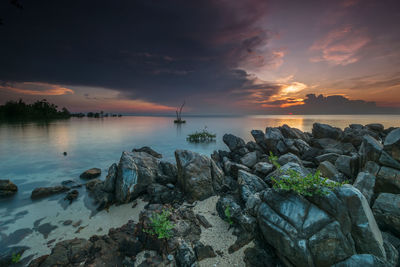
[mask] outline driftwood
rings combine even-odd
[[[186,122],[184,119],[183,121],[181,116],[183,108],[185,104],[185,100],[182,105],[179,107],[181,108],[177,108],[176,113],[176,120],[174,120],[174,123],[184,123]]]

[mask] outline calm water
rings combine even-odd
[[[172,117],[137,117],[129,116],[118,118],[106,118],[102,119],[88,118],[76,118],[48,123],[0,124],[0,179],[10,179],[19,186],[19,192],[15,197],[5,200],[0,200],[0,231],[8,235],[21,228],[32,228],[35,220],[42,218],[58,217],[61,212],[77,210],[90,206],[90,200],[84,196],[83,188],[77,203],[67,207],[62,203],[62,196],[56,196],[49,199],[32,202],[30,198],[30,194],[34,187],[56,185],[65,180],[79,180],[80,173],[89,168],[96,167],[103,169],[102,179],[106,174],[107,168],[113,163],[118,161],[123,150],[130,150],[135,147],[150,146],[163,155],[166,160],[174,160],[173,152],[177,149],[187,149],[210,155],[214,149],[227,149],[221,140],[224,133],[232,133],[241,137],[248,141],[252,140],[249,130],[256,129],[264,130],[266,126],[279,126],[285,124],[306,131],[310,131],[314,122],[327,123],[342,128],[346,127],[352,123],[367,124],[377,122],[382,123],[385,127],[400,126],[400,117],[395,115],[380,115],[354,116],[346,115],[334,116],[324,115],[322,116],[261,116],[239,117],[194,117],[186,118],[187,123],[182,125],[174,125]],[[186,141],[186,136],[193,131],[201,130],[206,126],[212,132],[217,134],[216,143],[200,144],[191,144]],[[68,153],[67,157],[62,155],[64,151]],[[32,214],[34,210],[41,215]],[[38,206],[47,208],[36,209]],[[59,206],[60,210],[53,210]],[[56,220],[47,219],[51,222]]]

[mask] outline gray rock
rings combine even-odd
[[[46,187],[40,187],[33,190],[31,194],[31,199],[37,199],[50,196],[56,194],[57,194],[68,191],[69,189],[68,187],[64,186],[60,185],[62,186]]]
[[[176,165],[166,161],[160,161],[161,174],[160,174],[156,177],[156,181],[161,184],[165,185],[170,184],[175,184],[177,181],[177,169]]]
[[[332,180],[334,180],[333,178],[338,175],[339,175],[339,173],[335,167],[332,163],[328,161],[323,161],[325,162],[321,162],[317,169],[321,173],[322,177],[328,178]]]
[[[300,139],[307,142],[309,139],[308,135],[296,128],[292,128],[286,124],[285,124],[280,127],[279,128],[279,129],[284,137],[290,139]]]
[[[366,127],[371,130],[377,132],[383,132],[384,130],[384,126],[382,124],[378,123],[373,123],[371,124],[367,124]]]
[[[263,131],[259,130],[253,130],[252,129],[251,134],[258,145],[262,148],[264,152],[269,153],[268,147],[267,146],[265,142],[265,135]]]
[[[316,157],[316,160],[321,163],[321,162],[325,161],[329,161],[330,163],[335,164],[335,163],[337,159],[340,155],[336,153],[326,153],[328,154],[323,154]]]
[[[379,162],[379,159],[381,155],[381,153],[383,149],[383,145],[378,141],[374,138],[369,135],[365,135],[362,140],[362,143],[359,150],[359,154],[361,155],[361,166],[364,166],[367,161]]]
[[[226,157],[224,157],[223,160],[223,168],[226,174],[229,175],[235,179],[237,179],[239,170],[244,170],[248,172],[252,171],[247,166],[237,163],[231,161]]]
[[[287,153],[279,157],[278,162],[281,166],[286,164],[290,162],[296,163],[300,165],[302,165],[302,162],[300,158],[295,155],[291,153]]]
[[[118,168],[117,164],[113,163],[109,168],[108,170],[108,174],[104,182],[104,191],[112,193],[113,192],[115,192],[115,185],[118,173]]]
[[[325,124],[318,123],[314,123],[313,126],[312,133],[314,138],[329,138],[337,140],[341,139],[343,133],[341,129]]]
[[[185,150],[175,150],[175,156],[177,164],[178,174],[178,184],[184,193],[192,200],[203,200],[213,195],[217,191],[219,191],[222,185],[224,175],[221,169],[219,169],[213,160],[198,153]]]
[[[247,203],[246,202],[250,196],[267,188],[268,188],[267,184],[260,178],[257,176],[253,174],[251,174],[242,170],[240,170],[238,176],[238,182],[242,199],[245,203]]]
[[[267,162],[258,162],[253,166],[253,170],[254,170],[256,174],[259,174],[264,176],[268,174],[273,171],[274,167],[273,165]]]
[[[379,159],[379,163],[382,165],[393,168],[400,170],[400,162],[392,158],[386,151],[382,151],[381,155]]]
[[[196,262],[196,258],[195,254],[193,250],[185,241],[181,241],[181,242],[179,245],[176,256],[176,259],[178,267],[192,267],[195,262]]]
[[[358,160],[357,156],[354,156],[340,155],[336,161],[335,164],[336,169],[344,174],[348,177],[350,178],[354,178],[358,172]]]
[[[240,138],[231,134],[225,134],[223,137],[223,141],[228,147],[232,152],[244,147],[245,147],[246,144],[243,139]]]
[[[294,143],[298,150],[301,156],[302,155],[304,154],[311,149],[310,145],[308,143],[301,139],[295,139],[294,142],[296,143]]]
[[[278,155],[285,153],[287,151],[287,147],[284,141],[284,138],[282,134],[278,128],[267,127],[266,130],[264,142],[268,152],[271,151],[275,154]]]
[[[250,168],[252,168],[257,162],[258,157],[257,156],[257,152],[255,151],[245,154],[240,160],[240,163]]]
[[[377,222],[379,226],[382,230],[388,230],[399,236],[400,232],[400,195],[396,194],[385,193],[381,193],[378,197],[374,203],[372,210]]]
[[[368,172],[374,175],[374,176],[378,176],[377,175],[381,167],[375,162],[371,161],[367,161],[363,168],[364,173],[365,172]]]
[[[360,172],[357,177],[353,185],[356,188],[363,194],[369,204],[370,204],[374,193],[374,190],[376,177],[368,172]]]
[[[162,154],[159,153],[155,151],[151,148],[147,146],[145,146],[138,149],[133,148],[132,152],[145,152],[149,154],[154,157],[158,158],[162,158]]]
[[[206,258],[211,258],[216,257],[216,255],[213,249],[210,245],[205,245],[199,241],[195,243],[194,250],[197,260],[200,261]]]
[[[161,172],[160,165],[160,160],[145,152],[123,152],[118,167],[118,173],[115,184],[115,194],[117,202],[124,203],[134,199],[146,191],[147,186],[154,182]]]
[[[225,211],[229,206],[229,211],[231,216],[231,220],[235,223],[239,223],[241,219],[242,215],[242,210],[240,206],[234,199],[231,195],[226,195],[228,196],[223,196],[219,198],[216,205],[216,209],[220,218],[226,221],[229,219],[226,216]]]
[[[98,168],[92,168],[88,170],[87,170],[80,175],[80,178],[85,179],[92,179],[96,178],[101,175],[101,170]]]
[[[9,180],[0,180],[0,197],[5,197],[13,195],[18,192],[18,187],[13,183]]]
[[[376,177],[376,180],[375,193],[385,192],[386,193],[393,193],[397,194],[400,193],[400,170],[398,170],[391,168],[383,166],[384,167],[381,167]]]
[[[384,150],[390,154],[392,156],[391,157],[400,162],[400,128],[398,128],[393,130],[387,135],[387,136],[385,139],[384,146]]]

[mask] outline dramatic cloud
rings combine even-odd
[[[8,83],[4,82],[1,84],[0,82],[0,90],[8,91],[21,94],[27,95],[50,96],[61,95],[72,94],[75,92],[71,89],[67,88],[57,85],[45,83],[33,82],[26,82]]]
[[[322,38],[316,41],[310,48],[310,50],[319,52],[319,55],[310,59],[313,62],[326,61],[332,64],[337,65],[347,65],[358,61],[358,51],[368,43],[370,39],[364,31],[354,29],[351,25],[347,25],[337,29],[333,30],[326,35]]]

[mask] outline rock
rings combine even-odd
[[[18,191],[18,187],[13,183],[9,180],[0,180],[0,197],[5,197],[13,195]]]
[[[71,190],[73,191],[68,192],[65,198],[63,199],[68,200],[71,204],[73,201],[73,200],[77,199],[77,198],[79,194],[80,193],[76,190]]]
[[[381,143],[379,142],[374,138],[369,135],[365,135],[362,140],[362,143],[359,150],[359,154],[361,155],[361,166],[364,166],[367,161],[379,162],[379,160],[383,147]]]
[[[314,123],[313,126],[312,133],[314,138],[329,138],[337,140],[341,139],[343,133],[341,129],[330,126],[330,125],[318,123]]]
[[[278,128],[267,127],[266,129],[265,138],[264,143],[265,141],[265,146],[267,149],[266,153],[267,152],[271,151],[272,152],[276,155],[280,155],[286,153],[288,148],[287,147],[284,141],[284,138],[282,134]]]
[[[382,165],[393,168],[400,170],[400,162],[397,161],[390,156],[386,151],[382,151],[381,155],[379,159],[379,163]]]
[[[108,174],[104,182],[104,191],[112,193],[115,192],[115,185],[118,173],[118,168],[117,164],[113,163],[109,168],[108,170]]]
[[[194,250],[197,260],[200,261],[206,258],[211,258],[216,257],[216,255],[213,249],[210,245],[204,245],[199,241],[195,243]]]
[[[354,178],[358,172],[358,158],[359,157],[355,156],[340,155],[336,161],[335,164],[336,169],[344,174],[348,177],[350,178]]]
[[[204,228],[208,228],[212,227],[212,226],[204,216],[199,214],[196,214],[196,217],[200,223]]]
[[[307,151],[311,149],[310,145],[308,143],[301,139],[295,139],[294,142],[295,142],[295,146],[296,146],[300,154],[300,155],[304,155]]]
[[[68,187],[64,186],[55,186],[53,187],[40,187],[33,190],[31,194],[31,199],[37,199],[50,196],[56,194],[57,194],[68,191],[69,189]]]
[[[162,154],[159,153],[155,151],[149,147],[147,146],[143,146],[145,147],[142,147],[138,149],[133,149],[132,152],[143,152],[147,153],[156,158],[162,158]]]
[[[104,191],[104,182],[98,179],[94,179],[86,183],[86,188],[89,192],[89,195],[94,198],[95,202],[95,203],[99,204],[97,208],[97,210],[101,210],[109,206],[113,203],[114,203],[115,197],[114,193],[111,193]]]
[[[162,175],[162,171],[160,167],[160,160],[145,152],[123,152],[118,167],[118,172],[115,184],[115,196],[118,203],[125,203],[136,198],[141,194],[145,192],[148,185],[152,184],[156,179],[157,176]]]
[[[88,170],[87,170],[80,175],[80,178],[85,179],[93,179],[101,175],[101,170],[98,168],[92,168]]]
[[[275,178],[275,179],[279,178],[287,173],[290,168],[300,174],[299,175],[304,177],[310,174],[310,173],[305,167],[293,162],[290,162],[282,166],[280,170],[276,170],[272,172],[265,177],[264,181],[270,184],[271,182],[271,178]]]
[[[366,127],[371,130],[379,133],[384,131],[384,126],[381,124],[377,123],[373,123],[371,124],[367,124]]]
[[[374,190],[376,177],[368,172],[359,172],[359,173],[353,185],[356,188],[363,194],[369,204],[370,204],[374,193]]]
[[[20,246],[11,246],[13,247],[2,248],[0,251],[0,266],[5,266],[3,267],[10,266],[17,266],[17,265],[13,263],[13,255],[19,255],[23,256],[24,252],[30,247]],[[24,264],[23,259],[20,263],[19,261],[19,266],[21,266]],[[27,262],[24,263],[27,264]]]
[[[251,174],[240,169],[238,177],[238,182],[240,189],[241,196],[242,200],[246,203],[246,202],[250,196],[267,188],[268,188],[267,184],[260,178],[257,176],[253,174]]]
[[[381,167],[375,162],[371,161],[367,161],[363,168],[364,173],[365,172],[368,172],[375,176],[377,176],[378,173]]]
[[[264,249],[260,248],[256,246],[257,247],[250,247],[245,249],[244,254],[244,259],[243,259],[246,265],[246,267],[269,267],[284,266],[283,264],[279,264],[279,260],[276,257],[271,249],[267,251]]]
[[[339,173],[335,167],[332,163],[328,161],[323,161],[325,162],[321,162],[317,170],[321,172],[322,177],[332,179],[330,180],[335,180],[334,177],[338,175],[339,175]]]
[[[193,267],[191,266],[195,263],[196,259],[195,255],[191,247],[184,241],[182,241],[179,246],[177,251],[176,258],[177,263],[178,267]]]
[[[161,184],[165,185],[170,184],[175,184],[177,181],[177,169],[176,165],[166,161],[160,161],[160,166],[162,173],[163,174],[159,174],[156,178],[156,181]]]
[[[182,201],[183,201],[183,196],[181,192],[176,190],[171,189],[166,186],[157,183],[153,183],[147,187],[147,192],[150,198],[149,202],[153,204],[154,203],[165,204],[169,203],[171,204],[176,202],[178,203]]]
[[[216,205],[216,209],[220,218],[226,221],[229,219],[226,216],[225,211],[229,206],[229,211],[231,216],[231,220],[235,223],[239,223],[242,215],[242,210],[241,208],[230,194],[219,198]]]
[[[257,220],[265,240],[278,251],[278,254],[284,257],[296,266],[329,266],[345,260],[355,254],[372,254],[379,258],[386,259],[382,237],[365,197],[356,189],[349,185],[345,185],[326,195],[320,196],[316,195],[307,199],[289,192],[281,192],[271,189],[266,189],[261,197],[262,202],[258,209]]]
[[[274,167],[272,164],[265,162],[258,162],[253,166],[253,170],[254,170],[256,174],[264,176],[268,174],[273,171]]]
[[[384,167],[381,167],[376,177],[376,180],[375,193],[385,192],[386,193],[391,193],[400,194],[400,170],[398,170],[391,168],[383,166]]]
[[[246,166],[247,167],[252,168],[257,162],[258,156],[257,158],[257,153],[255,150],[254,152],[250,152],[246,154],[240,159],[240,163]]]
[[[176,150],[175,155],[178,171],[178,184],[184,193],[192,200],[203,200],[211,196],[221,188],[224,175],[221,169],[219,169],[213,160],[198,153],[185,150]]]
[[[290,162],[292,162],[296,163],[300,165],[302,165],[302,162],[300,158],[295,155],[291,153],[286,153],[278,158],[278,162],[281,166],[286,164]]]
[[[374,203],[372,210],[377,222],[379,226],[382,230],[388,230],[397,235],[400,235],[400,195],[396,194],[385,193],[381,193],[378,197]]]
[[[246,143],[246,148],[251,152],[257,151],[261,153],[264,151],[262,149],[256,142],[252,141],[248,141],[250,142]]]
[[[237,179],[239,170],[244,170],[250,172],[251,170],[247,166],[237,163],[231,161],[226,157],[224,157],[223,162],[223,168],[226,174],[229,175],[235,179]]]
[[[230,150],[231,151],[233,152],[240,149],[241,148],[245,147],[246,143],[240,138],[234,135],[230,134],[224,134],[223,138],[223,142],[227,145]]]
[[[309,140],[309,137],[305,133],[300,130],[296,128],[292,128],[290,127],[286,124],[285,124],[280,127],[278,127],[280,131],[285,138],[292,139],[300,139],[306,142],[310,141]]]
[[[335,164],[335,163],[337,159],[340,155],[336,153],[326,153],[328,154],[323,154],[316,157],[316,160],[320,163],[324,161],[328,161],[333,164]]]
[[[355,254],[349,258],[332,266],[333,267],[356,267],[360,266],[367,267],[385,267],[389,266],[387,262],[379,258],[374,255],[368,254]]]
[[[384,149],[391,157],[400,162],[400,128],[398,128],[393,130],[386,136],[384,144]]]

